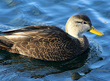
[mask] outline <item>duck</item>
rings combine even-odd
[[[65,26],[65,31],[64,31],[58,27],[51,25],[37,25],[27,26],[23,28],[11,30],[5,31],[0,33],[2,34],[0,37],[0,49],[3,50],[13,53],[19,54],[33,58],[42,60],[47,61],[63,61],[72,59],[81,55],[89,48],[89,43],[87,37],[82,33],[89,32],[90,32],[100,36],[101,36],[105,35],[92,26],[92,25],[91,21],[88,16],[80,14],[76,15],[74,15],[70,17],[67,21],[67,22]]]

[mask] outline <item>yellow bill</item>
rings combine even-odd
[[[97,30],[92,26],[91,27],[91,28],[89,32],[93,33],[100,36],[103,36],[104,34]]]

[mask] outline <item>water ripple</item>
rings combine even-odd
[[[85,0],[38,0],[1,0],[0,5],[0,32],[3,31],[14,29],[21,28],[25,26],[34,25],[47,24],[59,26],[60,28],[64,30],[64,27],[68,18],[73,15],[78,14],[84,14],[90,17],[93,26],[94,26],[99,30],[105,34],[104,36],[100,37],[92,34],[86,33],[85,35],[91,38],[88,38],[90,43],[90,51],[88,54],[89,56],[86,55],[82,58],[86,58],[86,63],[85,60],[82,64],[81,60],[74,60],[70,62],[67,62],[60,67],[59,68],[60,65],[56,67],[53,67],[53,65],[59,65],[53,63],[52,67],[47,65],[49,65],[48,63],[44,63],[40,61],[27,58],[22,56],[18,56],[11,54],[3,52],[4,51],[0,52],[0,68],[1,66],[0,73],[0,78],[4,81],[8,81],[6,80],[13,81],[24,81],[24,80],[28,81],[53,80],[53,79],[59,81],[67,80],[71,81],[76,78],[80,80],[77,81],[83,81],[81,80],[87,81],[91,80],[92,81],[96,81],[96,80],[100,81],[109,80],[110,71],[109,67],[110,57],[109,51],[110,53],[110,41],[109,43],[110,37],[110,26],[109,28],[110,20],[109,22],[110,16],[110,5],[109,0],[93,0],[89,1]],[[73,63],[76,62],[76,64],[68,64],[69,63]],[[62,72],[61,67],[64,67],[63,71]],[[102,59],[104,60],[100,60],[100,57],[104,58]],[[72,69],[70,68],[75,68],[77,67],[78,69]],[[69,67],[69,70],[64,70]]]

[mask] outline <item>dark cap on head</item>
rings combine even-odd
[[[82,15],[74,15],[74,17],[76,17],[80,19],[84,19],[82,20],[87,21],[91,22],[88,16],[84,15],[80,14]]]

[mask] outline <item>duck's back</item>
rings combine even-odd
[[[80,42],[78,39],[72,38],[69,35],[59,28],[54,26],[46,25],[39,25],[37,26],[31,26],[20,29],[10,31],[2,32],[7,35],[0,36],[0,49],[6,50],[13,53],[17,53],[38,59],[50,61],[61,61],[71,59],[77,56],[78,55],[82,54],[88,47],[88,42],[85,36],[84,37]]]

